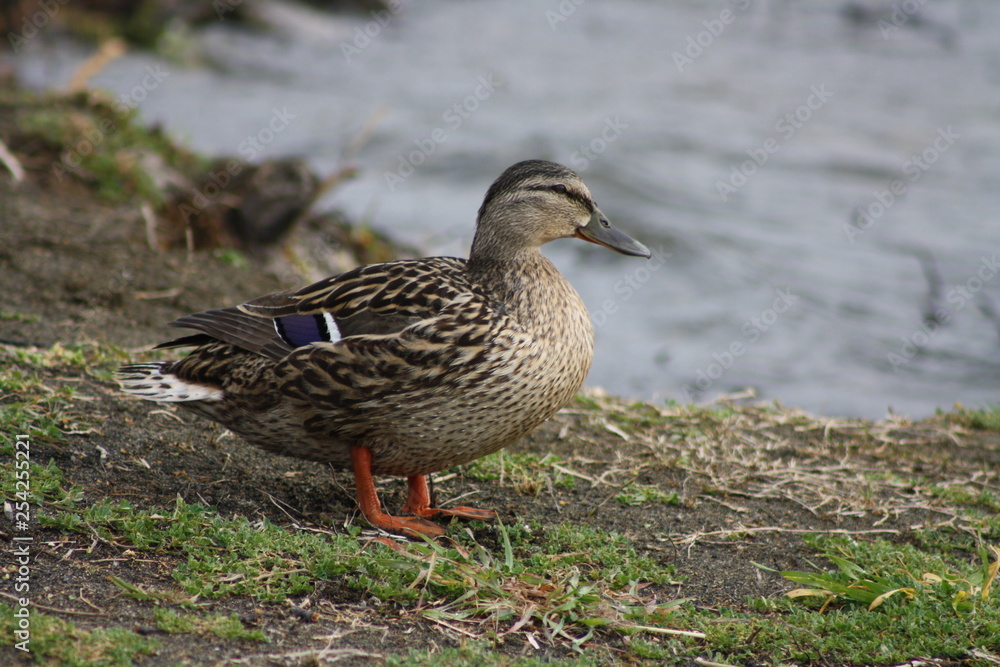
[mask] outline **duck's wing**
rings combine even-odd
[[[460,395],[500,372],[491,359],[499,348],[516,346],[519,333],[491,303],[469,291],[453,299],[432,317],[422,319],[395,333],[352,336],[338,343],[317,343],[296,349],[275,366],[275,374],[282,380],[282,392],[316,408],[326,428],[335,420],[352,421],[362,417],[365,423],[377,422],[382,413],[395,411],[402,405],[420,405],[425,408],[442,396]]]
[[[275,360],[284,358],[295,349],[315,343],[334,343],[346,337],[396,334],[412,324],[440,315],[447,305],[473,289],[464,273],[465,259],[439,257],[414,260],[403,260],[359,267],[300,289],[271,294],[248,302],[238,307],[207,311],[183,317],[170,324],[200,332],[162,344],[158,348],[200,345],[219,340]]]

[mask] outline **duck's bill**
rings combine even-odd
[[[612,227],[605,216],[601,213],[599,209],[595,209],[594,213],[587,225],[577,230],[576,237],[606,247],[626,255],[650,258],[652,254],[647,247],[626,234]]]

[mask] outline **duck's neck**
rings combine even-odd
[[[467,263],[467,271],[470,278],[493,298],[506,304],[516,300],[517,295],[532,283],[531,276],[546,274],[556,270],[537,248],[521,250],[517,252],[509,251],[501,253],[477,252],[480,248],[474,247]]]
[[[536,248],[494,254],[472,253],[467,264],[468,275],[486,294],[500,304],[505,312],[520,322],[527,324],[541,322],[552,313],[583,306],[576,292],[550,261]]]

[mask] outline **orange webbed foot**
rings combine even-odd
[[[434,538],[445,535],[446,531],[443,527],[435,523],[419,517],[406,517],[392,516],[383,512],[373,513],[363,513],[366,520],[373,526],[392,533],[400,534],[419,539],[423,536]]]
[[[376,528],[418,539],[422,536],[433,537],[443,536],[446,532],[444,528],[419,516],[411,517],[402,517],[392,516],[382,511],[371,472],[372,455],[370,450],[364,447],[352,446],[351,453],[357,490],[357,496],[360,509],[367,522]]]
[[[408,478],[408,500],[402,511],[411,513],[421,517],[428,517],[440,514],[469,519],[490,521],[496,518],[496,511],[480,509],[464,506],[459,506],[452,508],[434,508],[430,506],[430,493],[425,475],[416,475]]]
[[[451,508],[431,509],[434,511],[449,516],[454,516],[467,519],[489,521],[495,520],[497,516],[496,512],[492,510],[475,508],[464,506],[458,506]]]
[[[390,516],[382,511],[371,472],[372,462],[372,452],[366,447],[352,446],[351,453],[357,489],[357,496],[360,509],[367,522],[373,526],[387,531],[417,538],[423,536],[435,538],[447,533],[443,527],[425,519],[440,514],[468,519],[489,521],[496,518],[495,511],[462,506],[445,509],[431,507],[429,487],[425,475],[416,475],[408,478],[408,499],[402,511],[416,516]]]

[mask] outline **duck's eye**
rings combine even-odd
[[[563,184],[556,184],[550,187],[552,190],[559,193],[566,194],[568,191],[567,187]]]

